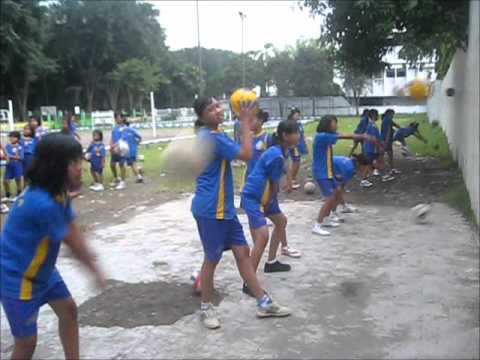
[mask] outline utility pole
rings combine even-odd
[[[198,81],[199,83],[198,87],[199,95],[200,97],[203,93],[203,86],[202,65],[202,58],[200,40],[200,34],[199,13],[199,0],[196,0],[196,6],[197,26],[198,47],[198,59],[199,77]]]
[[[244,43],[244,19],[246,18],[246,14],[243,12],[239,11],[239,15],[241,19],[241,43],[242,63],[242,86],[245,87],[245,62]]]

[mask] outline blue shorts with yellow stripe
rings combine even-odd
[[[249,225],[251,229],[257,229],[267,225],[266,217],[273,215],[282,213],[282,212],[279,206],[278,199],[276,198],[270,201],[269,205],[266,210],[259,201],[250,197],[246,196],[242,196],[241,206],[245,211],[247,215],[249,221]]]
[[[249,246],[245,238],[242,226],[236,215],[231,219],[215,219],[195,216],[200,237],[206,258],[210,261],[214,262],[218,262],[221,258],[224,251],[231,249],[232,246]]]
[[[64,281],[56,279],[58,280],[50,286],[46,287],[45,291],[30,300],[23,300],[2,296],[1,300],[3,308],[8,320],[10,326],[11,332],[14,337],[27,337],[37,335],[37,320],[40,307],[47,303],[52,301],[71,298],[71,295]]]
[[[322,194],[325,197],[330,197],[338,187],[337,180],[334,178],[331,179],[316,179]]]

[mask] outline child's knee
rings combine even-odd
[[[64,311],[63,311],[59,314],[59,318],[60,320],[69,321],[77,321],[78,315],[78,309],[76,304],[74,300],[73,299],[69,299],[65,305]]]
[[[30,353],[33,355],[37,342],[37,337],[38,336],[34,335],[33,336],[21,337],[16,337],[15,340],[15,347],[25,353]]]

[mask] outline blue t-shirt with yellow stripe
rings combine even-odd
[[[227,136],[224,132],[213,130],[206,128],[201,128],[196,136],[200,144],[206,148],[211,146],[212,152],[212,157],[210,161],[202,172],[197,178],[196,183],[196,191],[193,199],[191,209],[194,216],[199,217],[222,220],[223,219],[233,219],[236,215],[236,211],[234,205],[234,189],[231,165],[230,162],[238,157],[240,150],[240,146]]]
[[[0,296],[14,299],[27,300],[39,297],[61,278],[55,266],[61,243],[69,233],[71,224],[75,217],[69,199],[65,196],[55,198],[44,189],[37,187],[29,187],[21,194],[12,208],[5,224],[0,241],[1,254],[0,261],[1,278],[0,283]]]
[[[283,151],[280,145],[275,145],[266,150],[261,156],[252,172],[249,175],[242,192],[242,195],[256,200],[265,206],[270,198],[271,185],[279,182],[282,176],[285,172],[284,166],[286,155]]]
[[[336,133],[320,132],[316,134],[313,145],[313,154],[312,169],[313,177],[317,180],[329,179],[333,179],[334,175],[333,160],[333,146],[338,140],[340,136]]]
[[[261,156],[269,147],[273,145],[273,139],[272,135],[263,130],[258,134],[255,135],[252,140],[253,150],[253,154],[251,159],[247,163],[246,171],[244,179],[246,181],[247,177],[254,169],[257,162]]]

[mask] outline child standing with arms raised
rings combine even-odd
[[[212,304],[214,273],[224,250],[232,249],[240,274],[257,300],[257,317],[287,316],[291,313],[288,309],[273,302],[271,298],[262,288],[259,283],[249,255],[250,250],[246,241],[242,227],[236,215],[233,198],[234,193],[231,161],[237,159],[248,161],[252,156],[252,135],[250,130],[253,114],[253,105],[243,106],[239,117],[241,122],[242,141],[241,146],[237,144],[218,128],[224,119],[224,111],[220,103],[214,98],[197,98],[194,104],[194,109],[203,126],[198,130],[197,138],[203,150],[213,149],[208,163],[197,178],[195,195],[192,201],[192,212],[196,221],[204,252],[204,260],[201,271],[202,291],[200,317],[205,327],[212,329],[220,327],[220,320]]]

